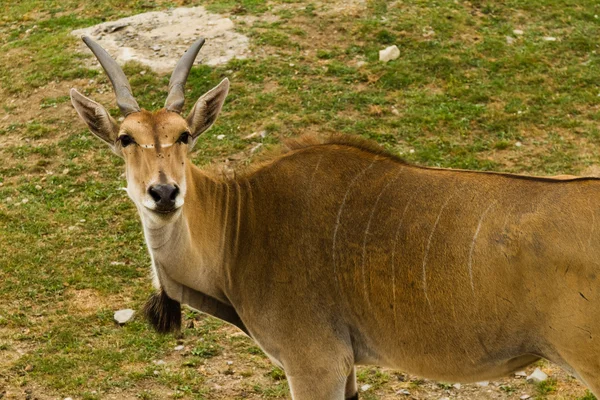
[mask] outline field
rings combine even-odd
[[[156,335],[140,317],[120,328],[113,321],[113,311],[124,308],[139,309],[152,291],[149,275],[149,260],[135,208],[121,188],[125,186],[123,162],[91,135],[71,106],[67,91],[74,86],[119,115],[109,81],[103,73],[89,67],[90,54],[77,52],[79,41],[68,33],[72,30],[144,12],[199,5],[232,18],[238,31],[250,37],[252,57],[217,67],[195,66],[188,81],[187,106],[226,76],[233,83],[223,111],[215,126],[201,138],[191,158],[199,165],[228,163],[230,167],[251,162],[283,139],[307,133],[348,133],[375,140],[392,152],[420,165],[537,174],[597,174],[599,170],[600,121],[600,3],[568,0],[441,1],[426,0],[388,1],[194,0],[96,0],[3,0],[0,18],[0,310],[0,399],[249,399],[290,397],[283,372],[271,364],[253,342],[235,329],[210,317],[187,311],[181,335]],[[481,386],[430,382],[396,371],[363,367],[358,376],[362,399],[522,398],[591,400],[595,398],[572,377],[546,361],[536,364],[551,377],[541,384],[527,383],[523,377],[509,377]],[[124,67],[141,107],[159,109],[164,101],[169,78],[130,62]],[[400,58],[388,63],[378,62],[378,51],[394,43],[400,48]]]

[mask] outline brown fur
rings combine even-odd
[[[430,168],[414,166],[362,139],[336,136],[323,140],[308,136],[291,141],[278,154],[230,180],[193,166],[186,157],[201,133],[214,122],[228,91],[226,79],[198,100],[187,119],[168,111],[130,113],[119,128],[101,105],[72,91],[72,102],[91,130],[125,160],[129,195],[138,208],[152,261],[153,281],[159,292],[147,303],[146,312],[154,326],[164,332],[180,327],[180,302],[229,322],[248,333],[276,364],[284,368],[294,400],[341,400],[356,395],[355,364],[377,364],[444,381],[481,381],[513,372],[544,356],[582,379],[596,395],[600,395],[600,322],[597,317],[600,294],[600,211],[596,204],[600,194],[599,178],[531,177],[511,174]],[[158,212],[149,191],[156,181],[179,187],[171,212]],[[116,135],[129,134],[139,145],[121,146]],[[182,130],[190,133],[192,140],[181,141]]]

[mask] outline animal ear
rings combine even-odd
[[[225,77],[217,86],[206,93],[198,99],[190,113],[187,117],[187,122],[190,128],[194,143],[201,134],[212,126],[221,110],[229,89],[229,80]]]
[[[88,126],[92,133],[110,146],[113,151],[119,155],[115,145],[115,141],[118,134],[118,125],[103,106],[84,96],[75,89],[71,89],[70,94],[72,103],[75,109],[81,118]]]

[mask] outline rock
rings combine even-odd
[[[518,140],[515,144],[516,147],[521,147],[522,145],[523,144],[519,141]]]
[[[513,34],[518,35],[523,35],[524,33],[524,31],[519,29],[515,29],[514,31],[513,29]]]
[[[154,364],[159,366],[164,365],[167,363],[163,360],[156,360],[152,362],[154,363]]]
[[[456,383],[452,385],[455,389],[460,390],[462,386],[460,383]]]
[[[184,347],[183,345],[177,345],[179,346],[175,346],[174,349],[176,351],[181,351],[185,348]]]
[[[408,396],[412,393],[406,389],[401,389],[396,392],[396,394],[400,394]]]
[[[399,116],[400,114],[400,113],[397,109],[396,107],[392,107],[391,109],[391,113],[394,115]]]
[[[542,371],[538,368],[536,368],[532,374],[527,377],[527,381],[532,381],[538,383],[547,380],[548,376],[547,374]]]
[[[117,23],[110,25],[105,26],[103,30],[106,33],[112,33],[122,29],[130,25],[128,24],[130,23],[122,22],[117,22]]]
[[[441,400],[450,400],[449,397],[443,397],[441,398],[439,399]]]
[[[135,313],[135,311],[131,309],[121,309],[123,310],[116,311],[114,314],[114,319],[119,325],[123,325],[132,320],[133,317]]]
[[[379,60],[383,62],[386,62],[397,59],[400,55],[400,51],[396,45],[393,45],[379,51]]]
[[[200,56],[195,62],[211,66],[225,64],[233,58],[246,58],[250,54],[249,37],[236,32],[233,21],[229,18],[209,12],[202,6],[196,7],[180,7],[162,11],[154,11],[135,15],[114,21],[109,21],[93,26],[72,31],[72,35],[78,37],[85,35],[96,37],[102,47],[116,59],[117,63],[121,65],[128,61],[136,61],[145,65],[160,73],[170,73],[176,63],[192,42],[201,36],[207,39]],[[90,50],[81,44],[80,48],[87,56]]]
[[[549,37],[543,37],[543,40],[546,41],[556,41],[557,39],[556,37],[552,37],[548,36]]]
[[[219,134],[221,135],[217,135],[216,138],[219,140],[223,140],[225,137],[225,135],[223,134]]]
[[[526,400],[530,398],[531,398],[531,396],[527,394],[525,394],[521,396],[520,397],[521,400]]]
[[[524,371],[517,371],[516,373],[515,371],[515,376],[518,377],[526,377],[527,375],[528,374]]]
[[[264,130],[262,131],[258,131],[244,137],[243,139],[246,140],[252,139],[258,137],[259,137],[263,138],[267,136],[267,132]]]
[[[480,381],[482,382],[477,382],[476,385],[480,387],[487,387],[489,385],[489,381]]]
[[[70,397],[66,397],[66,398],[63,399],[65,400],[74,400]]]
[[[515,40],[514,38],[510,36],[506,36],[506,40],[507,44],[511,45],[513,44]]]
[[[365,61],[357,61],[355,65],[356,65],[356,68],[360,68],[367,64],[367,62]]]
[[[361,386],[361,391],[363,391],[363,392],[368,390],[370,389],[372,385],[368,384],[364,384],[366,385]]]

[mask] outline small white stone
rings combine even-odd
[[[67,175],[69,173],[69,169],[67,168],[65,168],[62,172],[63,175]]]
[[[454,386],[453,387],[458,390],[460,390],[462,386],[460,383],[456,383],[452,385]]]
[[[476,385],[480,387],[487,387],[489,385],[489,381],[480,381],[482,382],[477,382]]]
[[[154,370],[153,373],[155,375],[159,375],[159,371],[158,370]]]
[[[5,200],[5,202],[9,203],[13,201],[14,200],[10,197],[6,197]]]
[[[524,33],[524,31],[519,29],[515,29],[514,31],[513,29],[513,34],[518,35],[523,35]]]
[[[393,45],[379,51],[379,60],[383,62],[386,62],[397,59],[400,55],[400,51],[396,45]]]
[[[449,397],[443,397],[441,398],[439,399],[441,400],[450,400]]]
[[[356,65],[357,68],[360,68],[367,64],[367,62],[365,61],[357,61],[355,65]]]
[[[176,351],[181,351],[185,348],[184,347],[183,345],[177,345],[179,346],[175,346],[174,349]]]
[[[532,374],[527,377],[527,380],[530,381],[530,380],[537,383],[545,381],[548,377],[548,375],[538,368],[536,368]]]
[[[226,364],[229,365],[233,365],[233,361],[227,361]]]
[[[37,190],[41,190],[42,188],[42,186],[38,185],[36,185],[35,188]]]
[[[525,394],[521,396],[520,397],[521,400],[526,400],[530,398],[531,398],[531,396],[527,394]]]
[[[515,376],[518,377],[526,377],[527,375],[526,371],[517,371],[516,373],[515,371]]]
[[[410,391],[409,391],[406,389],[402,389],[398,391],[397,390],[396,394],[409,395],[410,395]]]
[[[244,137],[243,139],[246,140],[255,138],[259,136],[262,138],[266,137],[267,136],[267,132],[264,130],[262,131],[258,131]]]
[[[516,147],[521,147],[522,145],[523,144],[519,141],[518,140],[515,144]]]
[[[557,40],[557,38],[556,37],[546,36],[548,37],[543,37],[543,40],[546,41],[552,41],[552,42]]]
[[[29,199],[25,198],[23,200],[22,198],[22,203],[25,204],[29,202]]]
[[[506,36],[506,40],[507,44],[511,45],[513,44],[515,40],[514,38],[510,36]]]
[[[122,325],[130,321],[133,317],[135,313],[135,311],[131,309],[121,309],[123,310],[116,311],[114,314],[114,319],[118,324]]]
[[[263,144],[261,143],[256,144],[254,147],[251,148],[250,153],[253,154],[260,148],[261,148]]]
[[[391,109],[391,113],[397,116],[401,115],[400,114],[400,113],[397,109],[396,107],[392,107]]]
[[[368,384],[364,384],[366,385],[361,386],[361,391],[363,391],[363,392],[368,390],[370,389],[372,385]]]
[[[415,150],[414,149],[410,149],[409,152],[411,154],[415,153]]]
[[[153,363],[156,365],[164,365],[167,363],[163,360],[155,360]]]
[[[65,400],[74,400],[70,397],[66,397],[66,398],[63,399]]]
[[[223,140],[225,137],[225,135],[223,134],[219,135],[218,134],[216,138],[219,140]]]
[[[125,265],[125,262],[115,261],[114,261],[109,264],[112,266],[121,266]]]

